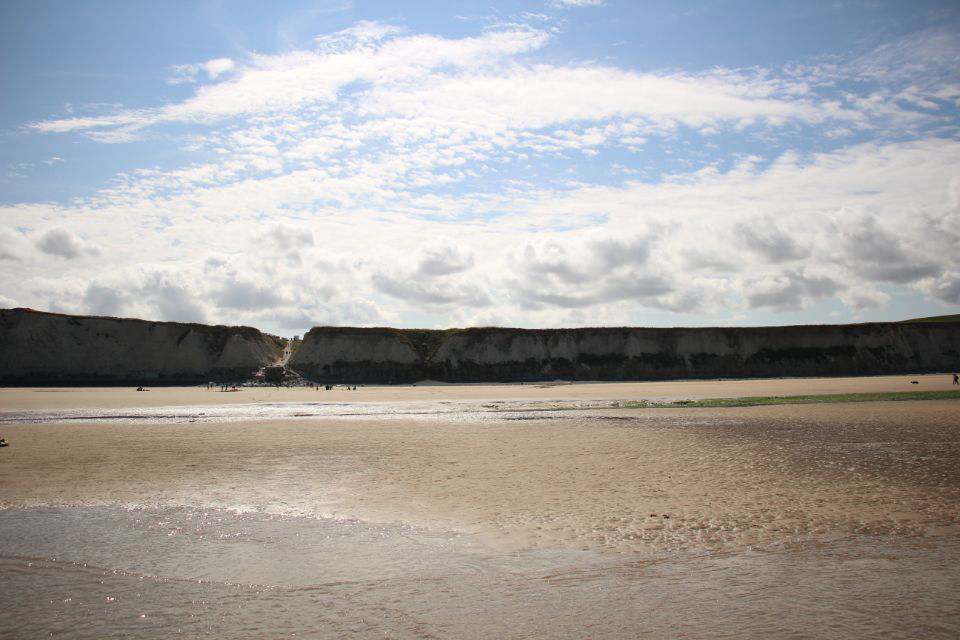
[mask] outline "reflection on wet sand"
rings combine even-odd
[[[154,417],[27,423],[8,420],[3,434],[14,444],[2,453],[0,533],[7,542],[0,571],[20,588],[82,593],[88,608],[101,609],[100,591],[113,589],[127,598],[103,615],[147,613],[161,619],[191,601],[192,631],[250,637],[287,630],[333,637],[380,633],[397,637],[461,636],[658,637],[897,635],[954,636],[960,628],[956,596],[960,587],[960,405],[953,400],[713,409],[606,409],[527,411],[510,399],[499,401],[494,412],[485,400],[421,400],[415,413],[409,403],[379,411],[349,407],[307,416],[277,415],[255,405],[224,420],[164,420]],[[6,589],[33,631],[49,630],[35,616],[79,616],[77,604],[34,602]],[[259,626],[230,626],[221,614],[237,605],[265,616]],[[322,615],[293,612],[320,602],[338,602]],[[134,591],[149,594],[150,604],[135,604]]]
[[[714,410],[609,410],[518,413],[448,412],[440,415],[360,416],[323,419],[149,424],[123,422],[9,425],[6,432],[18,444],[3,466],[4,503],[20,506],[110,504],[145,506],[195,505],[311,515],[332,515],[466,531],[502,547],[553,546],[640,553],[673,548],[735,548],[813,537],[831,539],[856,533],[909,536],[957,533],[960,478],[958,462],[957,406],[952,400],[914,403],[871,403],[825,406],[814,405]]]

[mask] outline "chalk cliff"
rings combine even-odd
[[[311,330],[287,366],[319,381],[396,383],[430,379],[454,382],[568,380],[641,380],[650,379],[867,375],[960,370],[960,322],[937,323],[877,323],[848,325],[767,327],[761,328],[610,328],[537,330],[482,328],[446,331],[318,327]]]
[[[906,323],[748,328],[602,328],[533,330],[498,328],[451,329],[442,331],[381,328],[319,327],[309,331],[286,366],[315,381],[338,382],[401,383],[429,379],[454,382],[566,380],[646,380],[651,379],[866,375],[960,370],[960,322]],[[277,359],[282,349],[277,340],[252,328],[65,315],[14,309],[0,311],[0,384],[194,383],[209,380],[240,380]]]
[[[335,382],[378,382],[387,383],[410,382],[423,379],[425,357],[417,351],[409,336],[409,332],[388,328],[317,327],[310,330],[305,336],[300,347],[287,363],[289,368],[311,379]]]
[[[55,314],[23,309],[0,310],[0,383],[31,384],[188,383],[216,380],[238,380],[247,378],[259,368],[276,360],[282,348],[273,338],[251,327],[208,326],[197,324]]]

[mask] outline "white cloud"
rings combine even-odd
[[[481,287],[466,281],[447,282],[441,281],[425,281],[409,275],[395,275],[388,273],[374,273],[371,277],[372,284],[377,291],[407,303],[426,305],[436,311],[445,312],[451,305],[472,308],[489,306],[492,301],[488,293]]]
[[[30,277],[41,272],[57,278],[56,262],[32,260],[28,247],[7,263],[11,270],[4,296],[43,308],[51,298],[76,311],[140,313],[153,317],[209,320],[228,324],[289,321],[298,309],[313,322],[374,324],[396,319],[398,313],[430,313],[466,322],[499,318],[519,325],[628,322],[644,309],[676,313],[726,313],[754,309],[796,311],[825,298],[836,298],[854,311],[882,307],[889,299],[877,285],[912,288],[947,304],[957,304],[960,238],[954,185],[960,184],[960,145],[950,141],[932,140],[892,145],[864,145],[814,157],[787,154],[766,167],[753,164],[650,183],[635,181],[618,186],[579,185],[563,190],[501,195],[432,195],[427,201],[437,210],[455,209],[479,219],[453,240],[445,218],[420,217],[421,196],[393,191],[388,212],[364,199],[360,185],[352,196],[343,191],[343,179],[315,172],[261,180],[241,180],[215,188],[187,182],[166,197],[148,189],[143,197],[135,179],[115,205],[109,198],[95,208],[72,212],[26,206],[2,211],[11,226],[54,215],[63,222],[51,245],[63,257],[84,255],[80,239],[95,234],[104,246],[130,248],[103,253],[88,268],[76,260],[77,285],[63,280],[55,289]],[[337,190],[355,201],[352,214],[331,213],[315,204]],[[146,235],[139,229],[155,220],[168,221]],[[122,212],[134,207],[141,215],[125,224]],[[110,282],[95,279],[101,272],[116,272]],[[125,265],[140,263],[143,273],[129,272]],[[175,248],[165,241],[172,236],[181,240]],[[270,224],[261,222],[264,211],[270,211]],[[113,292],[88,287],[90,281]],[[29,237],[47,238],[50,230]]]
[[[851,69],[827,68],[640,72],[593,63],[551,62],[546,50],[552,31],[511,25],[459,40],[410,33],[388,24],[363,23],[318,40],[316,50],[252,56],[242,62],[192,65],[190,74],[219,82],[198,85],[190,99],[154,108],[39,122],[35,130],[83,133],[116,143],[171,122],[200,124],[186,143],[204,162],[172,168],[131,168],[93,196],[68,205],[28,204],[0,208],[8,229],[0,238],[0,258],[11,271],[2,295],[42,307],[54,298],[66,309],[303,328],[309,323],[381,324],[414,317],[451,323],[536,325],[631,324],[648,312],[732,317],[758,309],[795,312],[824,299],[837,299],[855,313],[884,306],[894,290],[920,291],[930,299],[956,305],[960,249],[960,144],[925,130],[936,108],[960,97],[947,83],[930,83],[918,72],[909,85],[872,80],[869,92],[833,85]],[[801,136],[836,131],[820,152],[790,150]],[[723,149],[725,136],[765,151],[734,156]],[[62,265],[36,251],[73,260],[70,279],[62,278]],[[863,66],[880,69],[882,56]]]
[[[207,79],[212,81],[216,80],[221,76],[228,74],[236,68],[235,62],[229,58],[215,58],[202,63],[183,65],[177,65],[171,68],[174,74],[168,81],[172,84],[193,83],[198,81],[200,74],[203,74]]]
[[[204,69],[212,78],[234,70],[232,80],[199,87],[192,98],[160,108],[121,111],[101,117],[75,117],[37,122],[30,126],[44,132],[85,131],[108,143],[132,139],[140,129],[168,122],[213,122],[240,116],[297,114],[312,108],[312,119],[325,111],[335,118],[351,111],[362,118],[354,127],[362,140],[371,134],[402,145],[446,134],[461,143],[450,148],[456,152],[467,150],[463,145],[487,150],[520,141],[536,148],[589,148],[625,137],[640,141],[644,135],[662,134],[682,125],[710,133],[722,124],[741,127],[761,123],[776,127],[788,122],[859,121],[863,116],[834,102],[817,102],[812,95],[795,95],[793,83],[782,84],[761,75],[717,70],[697,75],[678,73],[647,74],[598,65],[558,66],[523,62],[522,54],[542,48],[551,36],[542,29],[514,26],[472,38],[450,39],[421,35],[400,35],[398,28],[366,22],[323,39],[319,50],[253,56],[243,67],[233,68],[233,62],[219,59],[181,68],[191,78]],[[577,129],[552,133],[541,129],[577,122]],[[609,122],[588,132],[577,130],[581,122]],[[322,151],[338,147],[316,146],[328,136],[319,135],[311,148]]]
[[[28,247],[23,235],[6,229],[0,228],[0,261],[20,261],[29,251]]]
[[[839,293],[843,289],[838,282],[825,275],[810,275],[801,270],[791,270],[775,275],[766,276],[758,280],[745,282],[745,292],[748,308],[767,308],[776,311],[792,311],[802,309],[806,304]]]
[[[550,4],[555,7],[560,8],[581,7],[598,6],[602,6],[605,4],[603,0],[551,0]]]
[[[86,314],[121,317],[129,304],[124,293],[116,288],[94,284],[90,284],[85,291],[82,302]]]
[[[216,79],[220,76],[233,70],[235,67],[233,60],[226,58],[218,58],[207,61],[203,66],[203,69],[210,79]]]
[[[952,268],[943,272],[936,277],[922,284],[922,286],[926,293],[942,303],[949,305],[960,305],[960,270],[956,269],[956,264],[951,264]]]
[[[465,250],[457,244],[446,239],[421,248],[418,262],[417,273],[424,277],[445,276],[465,271],[474,265],[475,259],[473,254],[469,250]]]
[[[44,253],[61,257],[68,260],[72,260],[84,256],[95,256],[100,254],[100,250],[96,245],[92,244],[62,228],[54,228],[43,233],[36,241],[37,248]]]
[[[256,285],[252,282],[231,280],[225,283],[215,298],[216,305],[224,309],[247,310],[256,310],[280,306],[282,302],[281,298],[270,288]]]
[[[848,307],[853,310],[858,311],[883,307],[889,302],[890,296],[868,284],[866,285],[849,287],[839,295],[839,299]]]
[[[258,237],[255,241],[258,249],[265,260],[273,258],[285,261],[288,265],[296,267],[302,264],[302,252],[314,246],[314,240],[312,232],[307,228],[288,225],[278,225],[271,228],[264,236]]]
[[[793,230],[784,229],[784,223],[767,216],[763,216],[735,225],[733,231],[736,237],[736,242],[745,248],[756,253],[768,262],[773,263],[779,263],[799,260],[805,258],[809,255],[809,249],[801,245],[797,238],[799,234]],[[796,222],[790,219],[787,224]]]
[[[166,320],[185,322],[207,323],[207,316],[202,305],[189,290],[178,285],[165,283],[161,281],[156,287],[152,288],[151,300],[155,306],[157,316]]]
[[[445,67],[485,66],[510,56],[543,46],[547,38],[546,32],[525,28],[489,33],[481,37],[452,40],[430,36],[416,36],[380,41],[397,30],[380,25],[366,23],[339,33],[332,37],[340,44],[313,52],[299,51],[277,55],[253,55],[245,67],[237,72],[232,80],[199,87],[195,95],[186,101],[154,109],[127,110],[103,117],[78,117],[37,122],[29,126],[38,131],[47,132],[81,131],[91,129],[123,129],[128,132],[165,122],[211,122],[235,116],[293,111],[311,105],[327,105],[335,102],[341,89],[352,83],[360,82],[378,84],[413,82],[434,70]],[[178,68],[187,78],[201,70],[220,69],[223,63],[211,61],[200,65],[187,65]]]
[[[372,21],[360,21],[354,26],[332,34],[326,34],[316,37],[315,41],[319,50],[327,52],[335,52],[348,51],[357,46],[372,45],[384,40],[391,36],[401,34],[403,29],[393,25]]]
[[[280,253],[284,253],[314,246],[314,241],[313,234],[308,228],[285,225],[275,225],[266,234],[266,242],[276,251]]]

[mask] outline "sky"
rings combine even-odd
[[[708,1],[574,0],[422,2],[198,0],[0,1],[0,307],[249,326],[290,337],[318,325],[421,327],[740,326],[866,322],[960,313],[960,7],[955,1],[815,0]]]

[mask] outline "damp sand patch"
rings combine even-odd
[[[875,392],[770,396],[756,396],[701,398],[619,400],[608,402],[573,400],[544,402],[500,401],[479,406],[480,411],[492,414],[513,413],[521,414],[589,411],[611,409],[687,409],[738,408],[762,406],[826,404],[947,400],[960,400],[960,390],[933,390],[905,392]]]
[[[936,390],[932,391],[896,392],[830,394],[784,396],[754,396],[730,398],[715,398],[687,399],[668,401],[640,400],[617,402],[608,405],[614,408],[636,409],[657,408],[716,408],[806,404],[824,404],[936,400],[960,400],[960,391],[951,391]]]

